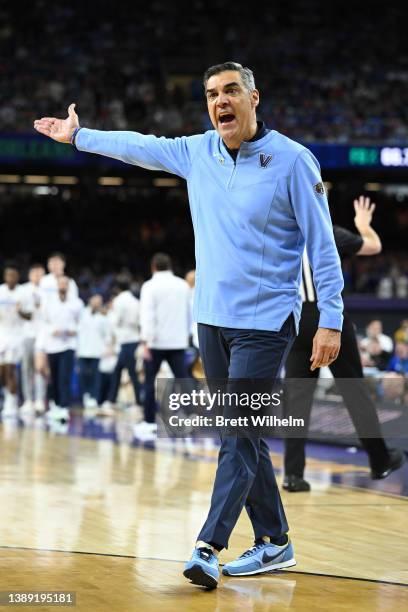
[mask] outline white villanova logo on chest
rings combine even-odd
[[[273,155],[271,154],[260,153],[259,158],[259,163],[261,168],[267,168],[273,158]]]

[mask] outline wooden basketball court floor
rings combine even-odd
[[[38,420],[22,426],[8,421],[0,425],[0,592],[75,591],[77,611],[143,611],[281,611],[408,611],[408,497],[379,491],[332,484],[333,474],[346,481],[355,472],[368,482],[368,471],[352,463],[339,463],[324,459],[310,460],[308,475],[313,487],[312,493],[283,494],[298,565],[290,570],[251,577],[222,578],[218,589],[210,592],[194,587],[182,576],[183,564],[190,555],[196,535],[208,510],[217,454],[216,450],[200,443],[187,450],[183,441],[159,441],[155,449],[132,445],[131,420],[125,415],[115,420],[105,419],[89,427],[85,438],[82,416],[75,416],[70,425],[70,436],[60,429],[51,430]],[[231,538],[230,548],[220,554],[222,563],[237,556],[251,545],[251,527],[244,512]],[[281,454],[271,453],[278,474],[282,463]],[[61,607],[36,605],[36,609],[52,611]],[[408,479],[406,465],[397,478]],[[115,430],[116,442],[110,435]]]

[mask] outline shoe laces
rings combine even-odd
[[[268,543],[263,540],[262,539],[260,540],[255,540],[254,545],[246,551],[240,556],[240,558],[244,558],[249,556],[266,545]]]

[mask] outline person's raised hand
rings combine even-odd
[[[66,119],[62,119],[47,117],[42,118],[34,121],[34,128],[40,133],[51,138],[57,142],[70,143],[74,130],[79,127],[79,121],[78,116],[75,111],[75,104],[71,104],[68,108],[68,116]]]
[[[373,214],[375,210],[375,204],[371,202],[370,198],[361,195],[359,198],[354,200],[355,217],[354,220],[357,229],[361,230],[366,228],[370,226],[372,221]]]

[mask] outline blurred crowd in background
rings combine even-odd
[[[297,140],[305,141],[406,143],[408,136],[408,56],[404,47],[406,22],[403,5],[389,4],[386,11],[376,2],[322,3],[318,0],[259,1],[256,5],[230,2],[223,0],[168,3],[158,0],[143,5],[127,3],[120,10],[115,4],[101,0],[96,15],[94,3],[86,2],[62,6],[39,0],[20,8],[20,3],[0,3],[0,132],[28,132],[35,117],[64,114],[68,103],[75,101],[83,125],[103,129],[117,129],[174,135],[201,132],[210,127],[203,99],[202,72],[209,65],[229,59],[253,67],[261,96],[260,115],[270,126]]]

